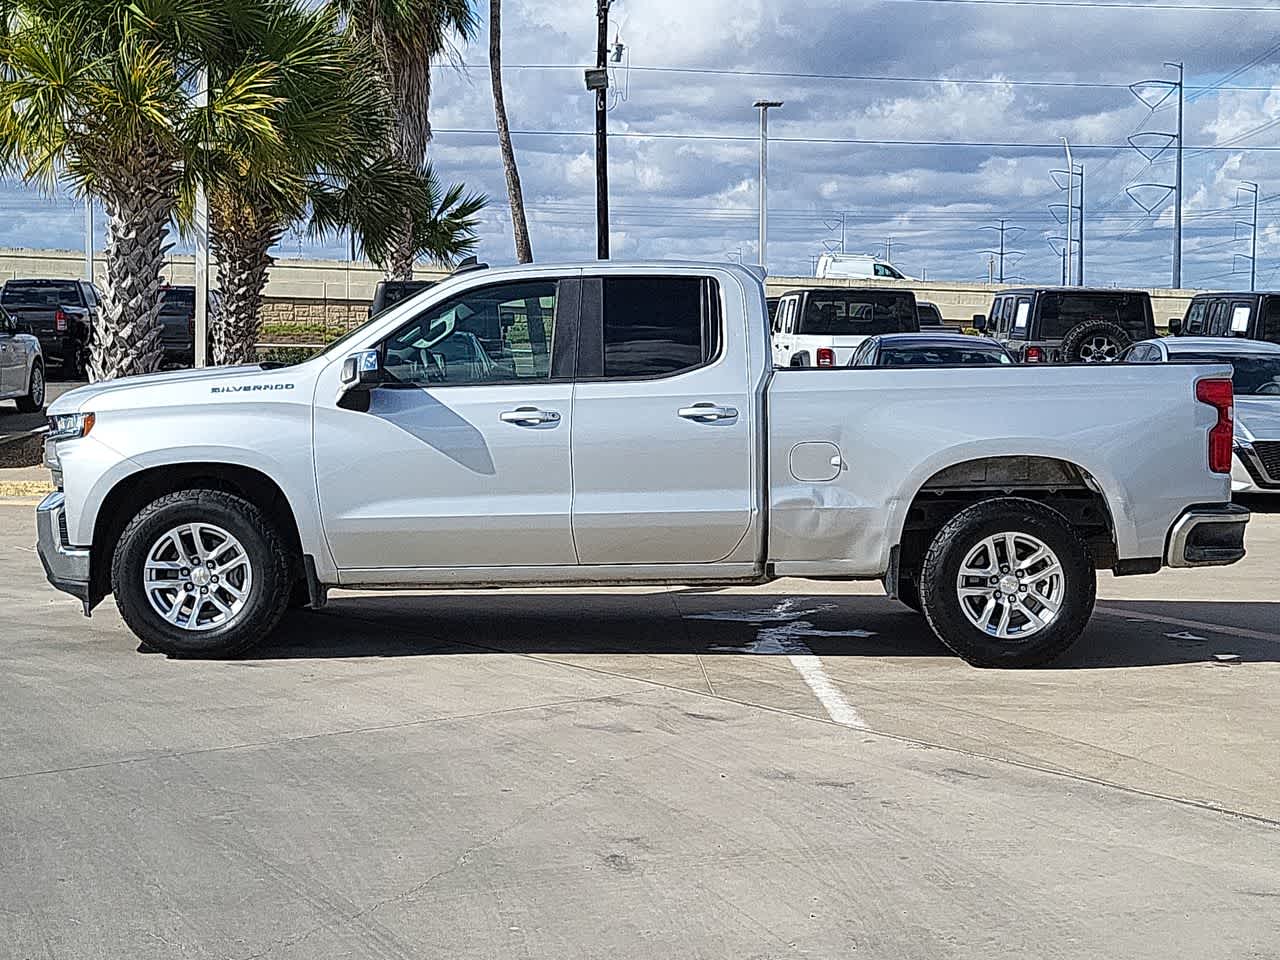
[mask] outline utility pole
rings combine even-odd
[[[886,246],[885,259],[886,263],[892,263],[892,246],[893,238],[891,237],[887,237],[885,242]]]
[[[1078,211],[1079,215],[1078,228],[1079,237],[1078,248],[1077,285],[1084,286],[1085,268],[1085,177],[1084,163],[1079,165],[1079,196]]]
[[[840,254],[846,254],[846,212],[841,210],[840,221]]]
[[[768,135],[767,118],[769,109],[783,106],[782,101],[758,100],[752,105],[759,110],[760,124],[759,145],[760,149],[759,168],[759,214],[758,226],[759,230],[758,249],[760,264],[767,271],[767,153]]]
[[[196,186],[193,232],[195,241],[193,269],[195,290],[194,299],[194,366],[199,368],[207,365],[209,330],[208,316],[209,266],[209,223],[208,200],[203,179],[199,179]],[[199,109],[208,106],[208,69],[201,66],[196,77],[195,103]]]
[[[1072,283],[1072,250],[1073,232],[1072,223],[1074,204],[1073,196],[1074,180],[1074,168],[1069,143],[1066,137],[1061,137],[1066,155],[1068,177],[1066,223],[1065,266],[1064,283],[1068,284]]]
[[[1172,284],[1174,289],[1180,289],[1182,284],[1182,228],[1183,184],[1183,124],[1184,102],[1184,64],[1180,62],[1165,62],[1163,66],[1175,68],[1178,74],[1176,85],[1178,98],[1177,111],[1174,204],[1174,230],[1172,264]]]
[[[1252,291],[1256,289],[1256,263],[1258,219],[1259,186],[1256,182],[1248,181],[1242,181],[1242,186],[1237,189],[1237,203],[1239,198],[1239,191],[1244,190],[1252,195],[1252,216],[1248,224],[1251,232],[1251,243],[1249,259],[1250,263],[1250,284],[1249,289]],[[1237,221],[1237,225],[1244,225],[1241,221]]]
[[[988,284],[994,283],[995,257],[993,256],[989,256],[988,264],[987,279]],[[1001,282],[1003,282],[1003,278],[1001,278]]]
[[[588,74],[588,89],[595,89],[595,123],[597,234],[597,258],[605,261],[610,257],[607,157],[607,88],[608,84],[607,67],[607,38],[608,16],[611,0],[597,0],[597,37],[596,80],[593,87],[593,78]]]
[[[85,277],[92,284],[94,277],[94,220],[93,201],[91,197],[86,197],[84,204],[84,243]]]
[[[982,252],[989,254],[994,258],[998,257],[995,275],[995,280],[1001,283],[1005,282],[1006,270],[1006,257],[1011,256],[1024,256],[1023,251],[1009,250],[1006,243],[1006,238],[1013,239],[1023,232],[1023,228],[1016,226],[1007,226],[1009,218],[997,218],[998,226],[990,225],[979,228],[983,230],[992,230],[998,234],[998,250],[988,250]]]

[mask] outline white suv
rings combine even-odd
[[[919,332],[919,321],[914,293],[907,290],[872,288],[812,288],[787,292],[781,297],[772,322],[772,353],[775,367],[834,367],[846,365],[856,349],[867,336],[882,334]]]

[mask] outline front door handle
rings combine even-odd
[[[710,403],[704,402],[678,409],[678,416],[687,419],[705,422],[713,422],[721,420],[734,419],[739,415],[736,408],[717,405]]]
[[[504,411],[500,413],[500,419],[504,422],[525,425],[556,423],[560,421],[560,415],[557,411],[543,410],[534,407],[520,407],[513,410]]]

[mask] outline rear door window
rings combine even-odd
[[[1030,298],[1026,297],[1021,297],[1016,300],[1014,308],[1013,328],[1015,336],[1020,337],[1025,337],[1029,323],[1029,319],[1031,304]]]
[[[1235,301],[1231,303],[1228,327],[1229,334],[1233,336],[1247,336],[1252,318],[1253,306],[1250,301]]]
[[[1061,292],[1045,294],[1042,298],[1040,337],[1044,339],[1060,339],[1080,324],[1093,321],[1106,321],[1120,325],[1132,339],[1139,340],[1154,337],[1154,331],[1147,299],[1144,295],[1133,293],[1092,293],[1086,294]]]
[[[1265,298],[1259,333],[1259,338],[1274,343],[1280,344],[1280,297],[1271,296]]]
[[[804,311],[799,320],[799,333],[803,335],[836,336],[864,336],[877,334],[918,331],[919,323],[913,295],[885,291],[815,291],[806,296]]]
[[[648,378],[674,375],[707,364],[718,354],[721,327],[718,284],[710,278],[669,277],[606,277],[603,281],[603,375],[607,378]]]
[[[1215,300],[1209,309],[1204,334],[1210,336],[1226,336],[1228,321],[1227,301],[1222,300]]]

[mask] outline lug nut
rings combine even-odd
[[[1018,570],[1017,573],[1017,577],[1021,579],[1022,578],[1024,578],[1026,574],[1024,570]]]
[[[211,578],[213,584],[214,583],[218,583],[218,578],[216,575]]]
[[[208,593],[208,588],[206,587],[201,587],[200,590],[201,595],[204,595]]]
[[[184,577],[189,576],[190,571],[186,568],[181,568],[180,575]]]
[[[184,590],[188,591],[188,592],[193,590],[193,584],[189,582],[184,584]]]
[[[995,586],[998,582],[998,578],[994,576],[989,578],[989,585]]]
[[[1021,593],[1026,593],[1028,589],[1026,585],[1024,585],[1026,584],[1020,585],[1019,590]]]
[[[1005,574],[1009,573],[1009,567],[1007,566],[1001,566],[1001,572]]]

